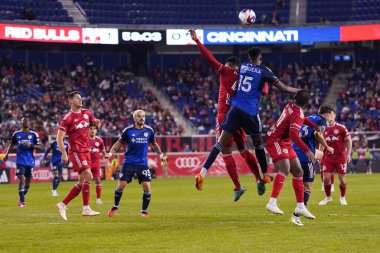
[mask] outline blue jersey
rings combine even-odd
[[[25,132],[21,131],[16,131],[12,136],[11,142],[13,145],[17,145],[17,149],[16,164],[27,166],[34,167],[35,163],[35,161],[33,152],[33,145],[34,146],[40,144],[40,140],[38,135],[36,132],[32,131]],[[23,144],[26,143],[31,143],[32,147],[28,148]]]
[[[62,152],[60,150],[57,141],[52,141],[50,145],[48,149],[47,149],[45,153],[44,157],[45,159],[47,155],[52,149],[52,155],[50,159],[50,162],[54,165],[61,163]],[[66,150],[67,153],[68,151],[69,144],[65,141],[64,142],[64,146]]]
[[[273,73],[270,69],[264,66],[257,66],[252,63],[243,63],[240,68],[239,81],[238,87],[236,95],[231,100],[231,104],[250,115],[257,115],[259,102],[261,95],[265,82],[271,85],[279,80]]]
[[[128,145],[125,155],[123,163],[142,165],[147,166],[147,156],[149,143],[155,143],[156,141],[153,129],[151,127],[144,125],[143,129],[136,129],[133,124],[123,130],[121,137],[119,139],[120,142]]]
[[[302,125],[301,130],[300,128],[299,134],[302,140],[309,148],[312,153],[315,153],[316,147],[318,142],[317,141],[314,135],[315,130],[311,127],[306,125]],[[314,123],[322,127],[323,131],[327,128],[327,122],[325,118],[320,115],[316,114],[307,117],[307,118]],[[300,162],[304,162],[306,163],[310,162],[309,158],[306,155],[294,142],[292,142],[292,146],[298,157],[300,161]]]

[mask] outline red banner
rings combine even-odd
[[[365,25],[345,26],[341,26],[341,37],[340,41],[344,42],[345,41],[357,41],[376,40],[380,40],[380,27],[379,23],[374,25]]]
[[[0,39],[7,40],[27,41],[40,42],[53,42],[76,43],[82,43],[82,28],[72,27],[56,27],[23,25],[15,24],[0,24]]]

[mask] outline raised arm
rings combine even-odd
[[[272,84],[280,90],[280,91],[289,93],[296,94],[300,89],[301,91],[301,89],[289,86],[286,85],[279,80],[276,82]]]

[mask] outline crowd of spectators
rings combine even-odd
[[[380,111],[380,67],[375,62],[365,61],[361,61],[353,64],[349,78],[347,79],[345,87],[339,92],[337,100],[337,120],[348,128],[349,131],[380,131],[380,125],[379,119]]]
[[[20,128],[20,121],[23,116],[29,116],[31,120],[31,129],[38,132],[43,142],[47,141],[49,135],[53,135],[56,131],[60,120],[69,109],[66,95],[68,91],[77,90],[81,91],[84,102],[84,107],[92,110],[97,118],[101,119],[101,127],[98,135],[119,135],[125,127],[132,123],[132,112],[139,108],[146,111],[146,123],[154,127],[157,135],[181,135],[183,131],[171,114],[166,108],[162,108],[157,99],[150,90],[144,90],[142,86],[131,73],[121,70],[98,70],[89,61],[83,64],[79,64],[73,68],[64,65],[58,69],[46,69],[42,65],[18,63],[13,63],[10,57],[2,57],[0,61],[0,126],[1,130],[0,137],[2,149],[13,133]]]

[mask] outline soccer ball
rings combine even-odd
[[[251,9],[246,8],[241,11],[240,10],[239,17],[241,23],[246,25],[250,25],[254,23],[256,19],[256,15],[254,11]]]

